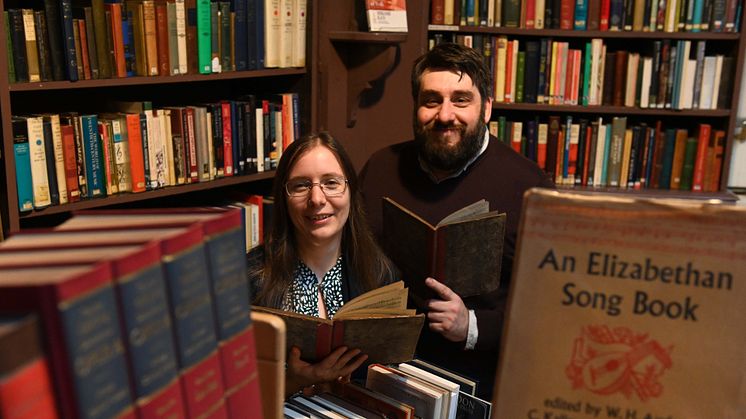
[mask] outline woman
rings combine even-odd
[[[327,133],[306,136],[294,142],[284,151],[275,174],[273,192],[275,202],[272,229],[264,247],[251,252],[249,256],[250,282],[255,305],[277,308],[330,319],[344,303],[361,294],[390,282],[393,277],[392,267],[375,243],[366,221],[356,175],[350,159],[336,140]],[[293,347],[289,353],[285,392],[291,394],[306,387],[347,376],[364,362],[367,357],[358,350],[341,347],[316,364],[310,364],[301,360],[300,349]]]

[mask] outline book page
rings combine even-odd
[[[436,226],[436,227],[457,221],[469,219],[476,215],[489,213],[489,202],[483,199],[482,199],[458,210],[450,214],[441,220]]]
[[[746,418],[746,382],[743,377],[746,360],[746,329],[743,321],[746,315],[746,207],[683,200],[630,198],[610,195],[589,195],[533,190],[526,195],[495,394],[496,418],[542,417],[605,418],[615,411],[618,417],[693,418]]]
[[[357,313],[362,310],[377,309],[387,309],[394,310],[398,312],[406,308],[408,291],[404,286],[402,280],[397,282],[368,292],[357,297],[344,304],[337,312],[334,318],[340,318],[341,315]]]

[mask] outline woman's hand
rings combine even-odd
[[[287,362],[288,365],[286,375],[286,397],[306,387],[317,384],[330,382],[348,376],[361,365],[369,357],[357,349],[348,350],[345,346],[337,348],[322,360],[314,364],[309,363],[300,359],[301,353],[299,348],[293,347],[290,352]]]

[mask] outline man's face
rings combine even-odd
[[[422,156],[432,168],[448,172],[459,169],[479,151],[486,123],[490,120],[492,100],[488,97],[483,106],[481,95],[469,76],[447,71],[435,71],[427,70],[421,76],[420,89],[417,100],[414,126],[415,138],[420,148]]]

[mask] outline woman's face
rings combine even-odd
[[[341,240],[343,228],[349,216],[350,202],[350,192],[346,183],[346,177],[335,155],[325,146],[318,145],[301,155],[289,173],[288,184],[296,185],[296,189],[303,190],[302,185],[312,185],[309,191],[299,196],[286,196],[289,216],[295,228],[296,237],[300,245],[338,245]],[[337,188],[344,188],[344,192],[337,196],[328,196],[322,191],[321,184],[332,185],[337,185],[336,180],[343,182]]]

